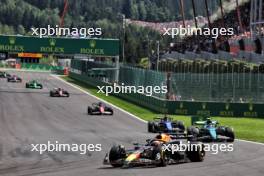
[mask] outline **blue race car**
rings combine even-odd
[[[181,121],[174,120],[173,118],[167,117],[166,115],[162,118],[154,118],[153,121],[149,121],[148,124],[148,132],[155,133],[184,133],[185,129],[184,123]]]
[[[192,120],[193,126],[187,128],[187,135],[191,141],[192,140],[206,142],[234,142],[235,138],[235,135],[233,129],[229,127],[223,126],[217,126],[219,125],[218,121],[214,121],[209,117],[205,119],[207,120],[198,121]]]

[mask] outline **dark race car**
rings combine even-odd
[[[173,118],[167,117],[165,114],[165,117],[161,118],[154,118],[154,120],[152,121],[148,121],[148,132],[155,133],[164,133],[162,132],[169,133],[184,133],[185,129],[184,123],[181,121],[173,120]]]
[[[11,75],[5,72],[0,71],[0,78],[6,78],[11,77]]]
[[[69,92],[68,92],[65,90],[61,88],[56,88],[50,91],[50,97],[69,97],[70,96]]]
[[[7,82],[20,83],[22,82],[22,79],[19,77],[15,75],[11,75],[13,76],[7,77]]]
[[[92,106],[88,106],[88,107],[87,111],[89,115],[113,115],[113,109],[105,104],[101,102],[97,103],[93,103]]]
[[[174,140],[171,135],[165,134],[159,134],[153,139],[147,141],[147,143],[142,145],[138,144],[134,144],[134,148],[128,150],[127,151],[123,145],[116,145],[111,148],[109,153],[107,153],[104,159],[104,164],[109,165],[109,164],[115,167],[121,167],[126,168],[140,166],[144,166],[153,165],[159,167],[163,167],[168,165],[166,164],[173,164],[189,162],[203,162],[205,155],[204,145],[202,143],[196,142],[189,143],[186,148],[180,151],[176,151],[172,152],[172,147],[177,148],[174,146],[180,146],[180,140]],[[195,144],[197,146],[192,148],[194,149],[190,149]]]
[[[43,88],[42,84],[41,84],[35,80],[33,80],[31,81],[26,83],[26,88],[37,89],[42,89]]]
[[[193,126],[187,128],[187,134],[191,140],[206,142],[234,142],[235,138],[235,135],[233,129],[229,127],[225,126],[217,126],[219,125],[218,121],[215,121],[208,117],[207,116],[206,120],[198,121],[192,120]]]

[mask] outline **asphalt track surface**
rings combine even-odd
[[[202,176],[206,175],[215,176],[264,176],[264,146],[240,141],[234,143],[234,152],[225,152],[214,155],[208,152],[204,162],[196,163],[187,163],[168,166],[164,168],[155,168],[143,167],[127,169],[121,169],[103,165],[102,161],[105,155],[113,144],[123,144],[130,147],[135,142],[143,142],[154,135],[146,133],[146,125],[138,120],[116,109],[113,117],[107,116],[89,116],[86,114],[87,106],[94,102],[99,101],[94,98],[53,77],[46,73],[39,73],[19,72],[9,71],[23,77],[23,83],[9,83],[4,79],[0,79],[0,176],[93,176],[182,176],[186,175],[191,176]],[[90,152],[83,156],[77,152],[46,152],[41,155],[39,153],[31,151],[31,144],[42,143],[46,144],[49,141],[59,141],[60,143],[95,144],[102,144],[102,152]],[[55,87],[61,87],[69,91],[72,95],[68,98],[49,98],[49,90]],[[25,82],[31,79],[36,79],[42,82],[44,86],[44,90],[37,90],[25,89]]]

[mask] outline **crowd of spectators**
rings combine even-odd
[[[179,28],[184,26],[183,23],[183,21],[164,22],[154,23],[156,22],[150,22],[135,20],[130,20],[130,19],[126,21],[128,24],[132,24],[144,27],[147,27],[157,31],[162,34],[166,31],[163,29],[174,28]],[[198,16],[196,17],[197,23],[201,26],[203,26],[207,24],[208,22],[206,18],[202,16]],[[195,25],[195,24],[194,20],[185,20],[185,26],[189,26],[194,27]]]
[[[238,12],[236,8],[235,8],[229,12],[224,14],[224,18],[221,18],[221,14],[217,20],[211,21],[211,26],[209,26],[208,21],[206,17],[200,16],[196,17],[199,27],[204,26],[202,27],[221,28],[233,28],[234,34],[233,36],[221,36],[214,40],[211,36],[200,35],[190,36],[186,37],[179,42],[174,44],[171,50],[181,52],[179,53],[184,53],[187,51],[198,53],[204,51],[212,53],[216,53],[221,50],[229,52],[229,46],[228,41],[233,40],[239,40],[245,38],[251,38],[250,27],[250,1],[239,7],[240,17],[238,16]],[[172,22],[158,23],[139,21],[128,20],[128,23],[136,24],[137,25],[150,28],[160,32],[160,33],[164,33],[164,28],[178,28],[183,25],[183,21]],[[195,23],[194,20],[186,20],[184,25],[195,27]],[[264,27],[259,27],[259,35],[264,36]],[[263,10],[264,8],[264,2],[263,4]],[[264,9],[263,11],[263,17],[264,15]]]
[[[186,45],[186,50],[184,51],[192,51],[198,53],[201,51],[204,51],[212,53],[217,53],[219,49],[225,51],[229,52],[230,47],[229,49],[228,41],[231,40],[238,40],[244,38],[249,38],[251,37],[250,28],[250,2],[248,2],[239,7],[240,15],[241,16],[238,16],[238,12],[236,8],[232,10],[224,15],[224,18],[221,18],[221,17],[216,20],[211,22],[211,28],[233,28],[234,34],[233,36],[221,36],[216,39],[216,40],[211,38],[207,36],[193,36],[186,39],[182,42]],[[178,51],[177,48],[172,48],[177,51]],[[178,50],[181,51],[182,53],[182,50]],[[238,22],[241,21],[241,23]]]

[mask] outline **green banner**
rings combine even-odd
[[[169,101],[167,103],[168,111],[170,114],[185,115],[204,115],[213,116],[232,117],[264,117],[264,113],[263,104],[243,103],[232,103],[210,102],[183,102]]]
[[[68,38],[43,38],[23,36],[0,36],[0,52],[21,52],[44,53],[68,54],[83,54],[97,56],[119,56],[119,39],[90,39]]]

